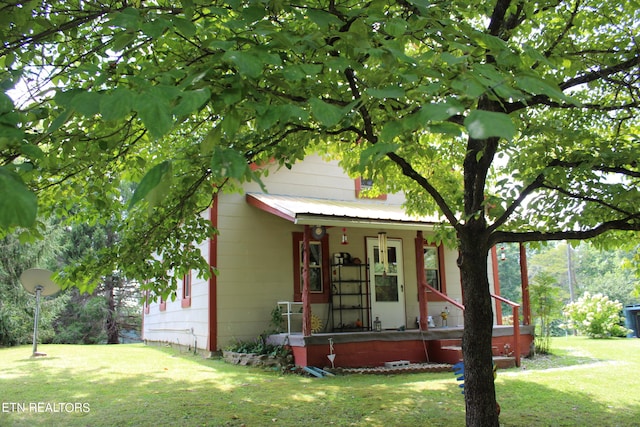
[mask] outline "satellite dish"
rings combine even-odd
[[[52,272],[45,269],[37,269],[33,269],[25,270],[20,277],[21,282],[26,291],[36,296],[36,307],[34,319],[33,348],[33,357],[46,356],[46,353],[41,353],[37,352],[37,336],[39,312],[40,300],[40,296],[50,296],[60,292],[60,287],[51,280]]]
[[[50,270],[33,268],[24,271],[20,276],[20,280],[25,290],[31,294],[35,295],[39,287],[41,297],[42,296],[50,296],[60,292],[60,287],[50,279],[53,273]]]

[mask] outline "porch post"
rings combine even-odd
[[[501,296],[500,287],[499,273],[498,266],[498,259],[496,246],[491,247],[491,256],[492,270],[494,286],[494,293],[499,296]],[[502,316],[502,308],[500,300],[495,300],[496,313],[496,325],[503,325]],[[517,321],[514,319],[514,323]]]
[[[304,337],[311,336],[311,318],[310,295],[310,251],[311,229],[309,225],[304,225],[303,242],[303,278],[302,301],[302,333]]]
[[[519,250],[520,266],[521,276],[522,297],[523,325],[531,325],[531,315],[530,298],[528,276],[528,269],[527,264],[526,249],[523,243],[519,243]]]
[[[425,268],[424,261],[424,254],[423,250],[424,243],[423,232],[418,229],[415,241],[415,249],[418,289],[419,311],[420,318],[419,323],[420,329],[424,331],[428,330],[428,305]]]

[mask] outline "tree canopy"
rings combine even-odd
[[[484,396],[474,386],[491,382],[490,348],[486,341],[491,311],[484,263],[489,247],[499,242],[595,238],[615,229],[627,232],[622,241],[636,239],[640,224],[638,109],[640,105],[639,9],[636,0],[446,1],[411,0],[383,1],[326,0],[300,3],[283,0],[212,1],[113,0],[97,1],[64,0],[59,2],[5,1],[0,5],[2,26],[0,120],[0,223],[4,229],[22,227],[37,236],[37,212],[90,219],[119,218],[120,245],[77,271],[74,281],[118,268],[130,277],[163,279],[168,269],[209,268],[185,241],[199,241],[214,232],[196,213],[209,206],[214,192],[260,176],[261,170],[249,167],[273,159],[286,167],[312,150],[339,158],[347,171],[372,178],[381,191],[405,191],[408,211],[439,212],[455,235],[465,295],[465,332],[467,423],[497,426],[497,414],[479,410],[495,401],[492,381]],[[136,192],[126,201],[119,189],[122,181],[138,182]],[[156,292],[166,295],[176,283],[155,280]]]

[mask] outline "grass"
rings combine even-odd
[[[46,358],[31,359],[31,347],[0,348],[0,426],[135,426],[144,425],[167,426],[306,426],[325,425],[348,426],[464,426],[464,402],[453,373],[388,375],[384,376],[352,375],[320,379],[281,374],[254,368],[234,366],[165,348],[136,345],[96,346],[44,345],[38,349],[49,354]],[[496,381],[497,398],[502,408],[501,424],[505,426],[631,426],[640,424],[640,386],[637,381],[640,370],[640,339],[593,340],[571,337],[554,339],[551,345],[555,355],[523,360],[523,368],[499,371]],[[30,406],[40,403],[39,411],[29,410]],[[18,405],[27,405],[24,411]]]

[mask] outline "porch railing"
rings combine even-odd
[[[496,301],[504,303],[512,307],[513,319],[514,343],[514,350],[516,366],[520,367],[521,363],[520,344],[520,334],[519,311],[520,305],[501,296],[491,294],[491,297],[495,299]],[[464,305],[458,302],[441,292],[426,283],[426,288],[430,291],[448,302],[454,306],[464,311],[465,309]]]
[[[491,297],[495,299],[496,301],[504,303],[512,307],[513,321],[514,343],[515,362],[517,367],[520,367],[520,360],[521,356],[520,351],[520,332],[519,309],[520,305],[505,298],[501,296],[497,295],[491,294]]]
[[[464,305],[456,301],[445,294],[439,291],[428,284],[426,284],[426,288],[433,293],[442,298],[453,305],[454,306],[464,311],[465,308]]]

